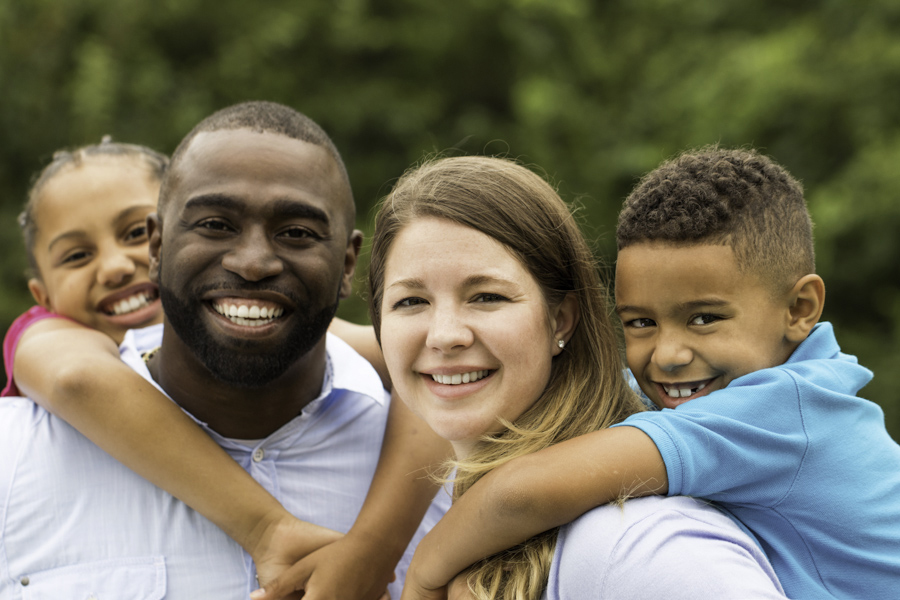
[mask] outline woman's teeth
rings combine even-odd
[[[114,315],[121,315],[133,312],[148,305],[155,300],[155,296],[149,296],[144,293],[139,293],[127,298],[126,298],[114,304],[111,309]]]
[[[705,388],[709,381],[700,384],[699,386],[695,387],[664,386],[663,387],[667,395],[672,398],[683,398],[688,397],[696,393]]]
[[[249,306],[245,305],[217,304],[213,304],[214,309],[234,323],[243,326],[261,326],[269,323],[283,314],[284,309],[280,307],[262,307],[255,305]]]
[[[468,383],[476,381],[485,377],[489,374],[489,370],[481,370],[472,372],[450,375],[443,375],[433,374],[431,375],[434,381],[446,385],[458,385],[464,383]]]

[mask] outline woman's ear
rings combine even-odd
[[[572,336],[580,318],[580,309],[577,297],[572,293],[568,293],[563,299],[555,308],[551,310],[551,327],[554,333],[552,350],[554,357],[562,352],[565,344],[568,343]]]
[[[823,278],[815,274],[808,274],[798,280],[789,293],[789,317],[786,336],[790,342],[799,343],[805,340],[813,328],[818,323],[824,309],[825,289]]]
[[[52,311],[48,293],[45,285],[39,278],[31,278],[28,282],[28,288],[37,304],[50,311]]]

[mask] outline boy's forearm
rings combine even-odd
[[[167,491],[207,517],[252,554],[267,530],[280,519],[290,517],[278,501],[256,482],[178,407],[119,359],[115,344],[104,335],[92,330],[68,328],[40,338],[39,334],[23,339],[16,354],[16,375],[19,387],[34,400],[67,422],[137,474]]]
[[[438,484],[429,476],[433,469],[450,456],[452,452],[448,443],[437,435],[395,396],[392,400],[384,440],[377,470],[363,507],[356,521],[348,535],[360,536],[375,543],[389,553],[394,565],[399,560],[439,488]]]
[[[634,427],[619,427],[585,435],[517,459],[489,473],[464,494],[442,520],[420,543],[410,569],[410,576],[420,588],[433,589],[445,585],[458,573],[476,561],[518,544],[539,533],[572,521],[588,510],[626,496],[640,496],[666,492],[667,484],[664,464],[652,440]]]

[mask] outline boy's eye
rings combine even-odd
[[[647,318],[640,318],[629,320],[624,322],[624,326],[630,328],[641,329],[650,327],[655,326],[655,322],[651,319]]]
[[[718,316],[709,314],[700,314],[702,315],[697,315],[691,318],[690,323],[692,325],[708,325],[721,319]]]

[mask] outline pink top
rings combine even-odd
[[[26,329],[31,325],[46,318],[68,318],[51,312],[40,306],[34,306],[15,320],[8,330],[3,342],[3,351],[4,365],[8,379],[6,387],[0,393],[1,397],[21,395],[13,379],[13,369],[15,352],[19,342]]]

